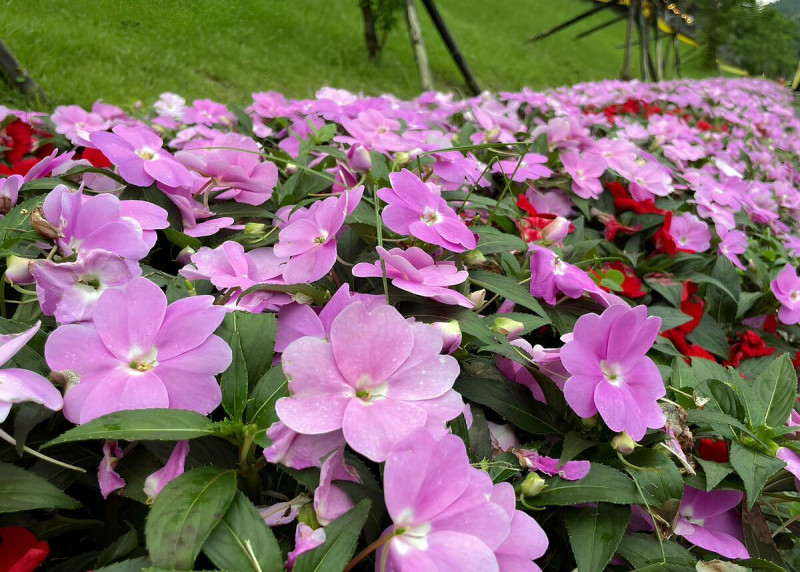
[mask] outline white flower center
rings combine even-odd
[[[159,156],[156,151],[151,149],[148,147],[143,147],[135,151],[136,155],[143,159],[148,161],[153,160],[158,160]]]
[[[600,364],[603,375],[606,380],[615,387],[619,387],[624,381],[622,374],[621,367],[619,364],[609,364],[606,360],[602,360]]]
[[[442,215],[436,210],[426,206],[425,212],[421,215],[420,219],[424,222],[429,226],[432,226],[442,221],[443,219]]]
[[[565,274],[568,265],[559,258],[557,256],[554,262],[553,273],[556,275],[561,276]]]
[[[158,361],[156,360],[157,354],[157,350],[155,347],[151,347],[147,353],[143,354],[136,348],[132,349],[131,353],[138,356],[131,360],[130,365],[131,369],[141,372],[147,372],[153,370],[158,365]]]
[[[789,298],[793,303],[797,303],[800,302],[800,290],[794,290],[790,293]]]

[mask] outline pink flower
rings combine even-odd
[[[532,244],[530,248],[531,256],[531,273],[530,292],[535,297],[544,299],[548,304],[556,305],[556,295],[559,291],[570,298],[580,298],[584,292],[592,292],[597,290],[597,286],[584,270],[565,262],[550,249]]]
[[[743,496],[742,492],[727,490],[717,490],[708,492],[686,486],[674,531],[677,535],[682,536],[691,543],[731,559],[749,558],[748,551],[742,542],[743,536],[742,523],[736,508],[741,503]]]
[[[361,481],[356,471],[345,462],[343,447],[334,450],[327,457],[321,465],[319,486],[315,489],[313,504],[318,522],[324,526],[329,524],[353,508],[354,504],[350,496],[342,489],[335,485],[333,481],[342,481],[360,483]]]
[[[109,288],[123,286],[136,277],[141,275],[141,268],[137,263],[126,260],[116,254],[103,250],[80,251],[76,261],[57,263],[50,260],[38,260],[32,265],[32,272],[36,282],[37,295],[44,315],[54,315],[60,324],[78,322],[91,319],[96,302],[102,293]]]
[[[313,529],[305,523],[299,523],[295,531],[295,548],[287,554],[286,566],[287,570],[292,570],[295,561],[300,555],[311,550],[324,543],[326,539],[325,529],[321,527],[316,529]]]
[[[574,150],[569,150],[561,152],[561,158],[564,168],[572,178],[572,189],[575,194],[585,199],[594,199],[599,198],[603,191],[603,187],[599,179],[606,171],[607,165],[602,155],[590,152],[580,153]]]
[[[140,187],[148,187],[157,181],[171,187],[189,187],[192,183],[192,177],[188,170],[174,159],[172,155],[162,148],[163,140],[151,129],[142,125],[131,127],[124,125],[117,125],[111,132],[96,132],[91,134],[90,141],[96,147],[118,167],[120,175],[127,182]]]
[[[271,444],[263,450],[267,462],[279,464],[298,470],[314,467],[321,467],[323,458],[336,449],[343,449],[345,445],[345,439],[340,429],[329,433],[310,435],[304,435],[290,429],[280,421],[272,424],[267,431],[266,435],[271,440]]]
[[[212,179],[211,185],[205,192],[223,191],[216,196],[216,200],[227,200],[232,199],[237,202],[259,206],[270,198],[278,179],[278,170],[274,163],[260,161],[258,144],[248,137],[235,133],[219,134],[211,140],[203,140],[196,143],[192,142],[175,154],[175,158],[186,167]],[[211,147],[219,147],[219,149],[207,149]]]
[[[143,489],[147,496],[148,502],[152,502],[166,485],[185,471],[185,461],[189,452],[189,441],[179,441],[176,444],[167,462],[162,468],[148,476],[145,480]]]
[[[152,228],[166,228],[168,224],[166,211],[160,207],[146,203],[142,208],[142,222],[126,213],[128,208],[127,202],[137,203],[134,207],[140,207],[141,201],[120,201],[116,196],[109,194],[85,196],[82,188],[75,191],[63,185],[57,185],[46,197],[43,206],[43,213],[48,222],[56,229],[59,235],[56,241],[63,255],[68,256],[75,252],[96,249],[102,249],[132,260],[139,260],[147,255],[155,241],[155,233]]]
[[[563,346],[560,353],[562,363],[571,376],[564,385],[564,395],[571,408],[581,417],[588,418],[599,412],[608,427],[617,432],[625,431],[635,440],[640,440],[649,428],[662,428],[666,419],[656,400],[666,394],[659,369],[646,354],[655,341],[661,322],[660,317],[647,317],[647,307],[641,306],[632,309],[621,305],[612,305],[601,314],[585,314],[576,321],[572,339]]]
[[[453,252],[461,252],[474,249],[477,243],[474,235],[443,198],[433,191],[413,173],[405,169],[401,172],[389,174],[392,187],[378,190],[378,197],[388,204],[382,211],[383,221],[390,230],[402,235],[412,235],[428,243],[440,246]]]
[[[456,436],[447,434],[436,440],[425,428],[419,428],[395,445],[387,457],[384,469],[384,493],[387,510],[394,524],[383,533],[393,537],[377,551],[376,561],[387,561],[387,570],[414,572],[420,570],[471,570],[492,571],[539,570],[531,560],[544,554],[547,546],[546,536],[534,519],[515,509],[514,491],[508,482],[493,486],[488,474],[470,465],[463,442]]]
[[[181,299],[168,306],[166,296],[155,284],[144,278],[136,278],[122,288],[106,290],[96,304],[93,324],[87,325],[72,324],[59,327],[48,338],[45,348],[45,357],[50,368],[55,371],[72,371],[80,376],[79,382],[66,391],[64,417],[75,423],[84,423],[111,412],[123,410],[155,408],[185,409],[208,415],[221,401],[220,388],[214,376],[227,368],[231,361],[231,350],[224,341],[213,333],[222,321],[226,309],[213,305],[213,296],[197,296]]]
[[[792,474],[795,478],[796,489],[800,492],[800,455],[791,449],[784,447],[780,447],[776,453],[776,457],[786,463],[785,470]],[[796,412],[791,412],[796,416]]]
[[[390,306],[380,306],[369,311],[362,303],[355,303],[342,310],[331,325],[328,340],[315,337],[304,337],[293,342],[283,351],[282,361],[292,395],[278,400],[276,410],[281,421],[290,428],[300,433],[314,435],[342,429],[347,443],[356,451],[377,462],[383,461],[392,445],[420,426],[428,425],[441,431],[445,422],[459,416],[464,404],[452,387],[460,368],[454,357],[441,355],[442,336],[427,324],[407,322],[397,310]]]
[[[778,275],[778,277],[770,283],[772,291],[777,299],[781,304],[778,316],[782,323],[789,325],[800,323],[800,279],[797,274],[797,272],[792,266],[787,264]]]
[[[742,254],[748,249],[748,240],[747,236],[744,232],[737,230],[729,230],[722,226],[717,226],[717,232],[721,240],[719,246],[719,253],[726,257],[739,269],[744,270],[746,269],[737,255]]]
[[[77,105],[58,106],[50,118],[55,126],[56,132],[62,134],[76,146],[91,147],[90,139],[90,135],[95,132],[104,131],[110,126],[108,121],[97,113],[89,112]]]
[[[226,106],[209,99],[200,99],[192,101],[192,106],[183,109],[183,122],[189,124],[199,124],[209,126],[216,124],[229,125],[235,122],[235,116],[228,110]]]
[[[669,231],[679,250],[691,252],[703,252],[710,247],[711,234],[708,225],[696,216],[690,213],[682,213],[681,215],[673,216]]]
[[[278,244],[274,246],[276,255],[289,259],[283,267],[283,278],[287,284],[292,284],[313,282],[325,276],[333,267],[336,261],[337,251],[336,235],[341,230],[345,219],[356,207],[360,201],[363,191],[363,186],[359,186],[336,197],[330,197],[322,201],[317,201],[307,209],[300,209],[291,215],[287,224],[280,231]]]
[[[13,404],[30,401],[40,404],[49,409],[56,411],[62,409],[63,401],[60,392],[46,379],[40,375],[28,370],[15,368],[0,369],[0,423],[6,420]],[[23,333],[9,335],[0,335],[0,365],[4,365],[30,341],[40,328],[40,321]]]
[[[25,181],[21,175],[12,175],[4,179],[0,179],[0,214],[4,214],[10,211],[17,203],[19,195],[19,191]]]
[[[116,472],[116,466],[119,460],[123,457],[123,450],[118,446],[117,441],[107,441],[103,446],[103,458],[100,463],[98,469],[98,481],[101,493],[104,499],[107,499],[109,495],[115,491],[124,487],[126,483],[124,479]]]
[[[551,476],[557,475],[563,479],[572,481],[582,479],[589,473],[591,466],[590,461],[569,461],[561,466],[559,459],[542,456],[535,450],[518,449],[514,451],[521,464],[532,471],[538,471]]]
[[[491,170],[496,173],[500,173],[516,182],[520,182],[531,181],[543,178],[547,178],[552,175],[552,171],[546,166],[547,160],[546,156],[534,153],[529,153],[520,159],[515,159],[495,162]]]
[[[435,262],[431,256],[417,246],[404,250],[397,248],[387,251],[378,245],[377,252],[381,258],[373,264],[361,263],[354,266],[352,271],[354,276],[365,277],[380,277],[384,274],[380,264],[382,259],[385,265],[387,278],[391,280],[393,285],[401,289],[424,297],[428,297],[445,304],[458,305],[469,308],[473,306],[472,302],[462,294],[446,287],[464,282],[469,277],[466,270],[458,271],[452,261]]]

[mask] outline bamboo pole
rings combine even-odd
[[[626,34],[625,53],[624,52],[623,66],[620,75],[621,79],[627,81],[631,80],[631,69],[633,45],[633,38],[635,25],[636,13],[633,2],[632,0],[628,7]]]
[[[425,47],[419,18],[415,4],[415,0],[405,0],[405,10],[409,36],[414,54],[420,81],[422,91],[430,91],[434,89],[433,78],[427,53]]]

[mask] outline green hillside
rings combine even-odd
[[[0,0],[0,36],[49,96],[49,106],[74,102],[86,106],[98,98],[125,105],[141,100],[149,102],[163,91],[176,91],[189,98],[208,97],[223,101],[246,102],[255,90],[279,90],[295,97],[311,96],[320,86],[330,85],[373,94],[389,92],[408,97],[420,91],[402,15],[379,62],[370,62],[366,57],[360,13],[354,0]],[[625,26],[621,21],[580,41],[574,36],[616,16],[612,11],[603,11],[569,30],[534,45],[526,44],[525,39],[592,7],[590,0],[438,0],[438,6],[483,88],[512,90],[527,86],[538,88],[616,77],[620,70]],[[463,84],[426,13],[420,7],[425,36],[438,89],[457,89]],[[0,102],[17,103],[5,87],[0,87]]]

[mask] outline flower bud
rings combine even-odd
[[[547,486],[544,479],[536,473],[529,473],[523,482],[518,487],[520,492],[526,497],[534,497],[541,493],[543,489]]]
[[[179,265],[184,266],[191,262],[191,257],[197,252],[192,248],[188,246],[182,249],[178,255],[176,260]]]
[[[318,528],[321,526],[318,520],[314,507],[312,503],[308,503],[303,505],[300,509],[298,515],[298,522],[307,524],[309,526],[314,529]]]
[[[267,228],[267,224],[261,223],[250,222],[245,224],[244,233],[247,234],[261,235],[265,232]]]
[[[637,445],[630,435],[623,431],[615,436],[612,440],[611,443],[612,448],[623,455],[628,455],[633,452]]]
[[[299,167],[295,164],[291,162],[287,162],[285,166],[285,172],[287,175],[291,175],[297,172]]]
[[[489,329],[495,333],[499,333],[510,338],[515,338],[524,330],[524,324],[511,318],[499,317],[494,320],[494,325]]]
[[[35,261],[33,260],[13,255],[6,257],[6,270],[5,274],[6,278],[10,283],[23,285],[32,283],[35,281],[31,271]]]
[[[582,426],[585,430],[589,430],[593,429],[598,426],[599,423],[597,415],[589,418],[581,418],[580,421]]]
[[[571,224],[569,220],[558,215],[554,220],[541,229],[541,235],[543,239],[549,242],[559,242],[565,238],[569,232]]]
[[[480,306],[484,303],[486,294],[486,289],[481,289],[470,293],[467,297],[475,306]]]
[[[369,151],[359,144],[355,144],[348,150],[347,155],[351,168],[357,172],[366,172],[370,170],[372,165],[371,157]]]
[[[405,165],[409,162],[410,158],[409,153],[405,152],[398,152],[395,156],[395,163],[399,166]]]
[[[447,322],[437,322],[432,324],[433,327],[437,328],[442,335],[443,341],[443,349],[449,354],[454,353],[460,346],[462,339],[462,333],[458,321],[454,320]]]
[[[61,235],[60,231],[47,220],[42,213],[42,207],[40,206],[35,208],[31,215],[31,225],[33,228],[39,235],[48,240],[54,240],[60,237]]]
[[[477,267],[482,266],[486,263],[486,259],[484,255],[481,251],[476,249],[465,253],[462,256],[462,260],[466,266],[471,267]]]
[[[309,305],[313,303],[313,298],[306,294],[301,292],[298,292],[291,295],[293,302],[303,305]]]

